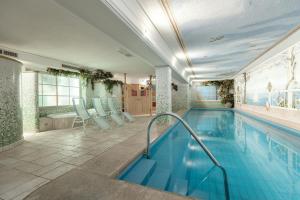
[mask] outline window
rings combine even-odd
[[[199,94],[202,100],[218,100],[217,90],[216,86],[201,86],[197,88]]]
[[[46,74],[39,74],[39,105],[40,107],[51,106],[61,106],[72,105],[72,98],[81,96],[80,95],[80,82],[78,78],[74,78],[61,76],[57,76]]]

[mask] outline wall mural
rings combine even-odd
[[[300,109],[300,43],[298,43],[279,54],[260,65],[253,71],[241,75],[235,79],[235,87],[236,103],[244,103],[252,105],[263,106],[282,107],[287,108]]]
[[[188,109],[189,107],[189,89],[189,85],[187,84],[181,83],[175,80],[173,80],[174,84],[177,86],[177,90],[173,89],[172,90],[172,111],[174,112],[178,111],[182,109]]]

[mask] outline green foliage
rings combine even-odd
[[[48,73],[56,76],[60,76],[73,77],[79,77],[80,74],[78,72],[68,71],[63,70],[59,69],[49,68],[47,70]]]
[[[123,85],[123,82],[118,80],[106,79],[102,82],[105,84],[106,88],[107,91],[111,94],[112,94],[112,90],[115,85]]]
[[[82,69],[78,72],[69,71],[60,69],[48,68],[47,71],[50,74],[57,76],[77,77],[78,77],[86,81],[87,85],[90,81],[93,91],[96,82],[103,82],[105,85],[109,93],[112,93],[112,90],[113,86],[118,85],[122,85],[123,83],[122,81],[114,80],[110,79],[113,78],[113,74],[111,72],[107,72],[102,70],[97,70],[93,72],[85,69]]]
[[[234,81],[232,80],[223,80],[219,81],[207,81],[202,84],[207,85],[215,85],[218,89],[218,94],[221,98],[221,102],[222,104],[231,103],[233,106],[234,104],[234,93],[233,95],[234,87]]]

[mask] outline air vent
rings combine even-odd
[[[18,54],[14,52],[4,50],[3,52],[3,56],[4,55],[17,58],[18,56]]]
[[[117,50],[119,53],[127,57],[133,57],[133,55],[125,49],[121,48]]]
[[[18,56],[18,54],[14,52],[0,49],[0,54],[8,56],[17,58]]]

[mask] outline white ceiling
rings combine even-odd
[[[270,47],[294,28],[300,25],[300,0],[225,0],[191,0],[187,1],[177,0],[170,0],[170,7],[180,28],[183,39],[188,49],[188,54],[192,61],[195,73],[201,74],[205,79],[205,75],[213,74],[216,76],[232,75],[238,72],[249,63]]]
[[[170,9],[174,17],[184,43],[186,47],[188,56],[191,60],[193,70],[186,68],[191,77],[198,79],[217,79],[231,77],[240,71],[259,56],[291,31],[300,25],[300,0],[206,0],[191,0],[187,1],[181,0],[156,0],[151,3],[147,0],[137,0],[145,7],[143,8],[164,38],[167,38],[173,33],[166,31],[168,25],[163,23],[163,16],[155,13],[159,13],[164,10],[162,2],[166,2]],[[178,52],[177,56],[178,60],[187,60],[182,52]],[[166,39],[166,41],[171,48],[174,44],[170,42]],[[157,5],[158,1],[160,4],[160,9]]]
[[[181,0],[161,0],[168,2],[187,50],[188,56],[192,62],[192,70],[188,65],[184,54],[177,41],[172,27],[160,0],[37,0],[28,0],[24,1],[14,0],[0,0],[0,46],[3,46],[76,64],[121,73],[127,73],[137,76],[147,76],[154,73],[154,66],[169,65],[175,71],[174,76],[185,79],[188,74],[193,79],[219,79],[231,77],[239,72],[260,55],[286,35],[291,30],[299,26],[300,22],[300,0],[191,0],[187,1]],[[121,48],[126,49],[135,56],[129,58],[117,52]],[[108,8],[107,5],[115,8]]]
[[[102,3],[97,0],[90,0],[86,1],[78,0],[58,0],[54,1],[48,0],[28,0],[24,1],[14,0],[0,0],[0,46],[2,46],[34,54],[52,58],[72,63],[83,66],[102,69],[114,72],[127,73],[135,75],[149,75],[154,73],[153,66],[166,64],[152,51],[117,17]],[[127,49],[134,57],[126,57],[118,52],[120,48]]]

